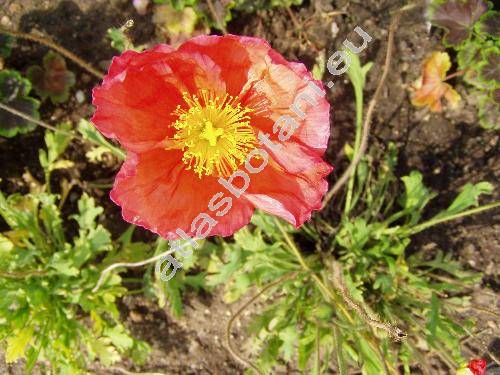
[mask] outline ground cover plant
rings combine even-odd
[[[435,1],[428,4],[372,1],[368,6],[344,1],[127,1],[115,2],[49,2],[46,9],[30,2],[9,1],[0,26],[0,265],[0,369],[1,373],[70,374],[87,373],[222,374],[493,374],[498,369],[496,293],[498,272],[494,264],[498,248],[498,167],[497,101],[498,13],[494,4],[480,0]],[[52,19],[65,19],[69,28],[54,28]],[[300,107],[293,101],[302,94]],[[198,237],[195,247],[189,237]]]

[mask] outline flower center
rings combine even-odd
[[[182,161],[187,165],[186,169],[194,171],[200,178],[204,175],[230,176],[244,162],[247,155],[256,146],[256,136],[249,122],[252,109],[241,106],[238,99],[227,94],[223,97],[218,97],[212,92],[201,90],[200,95],[191,95],[184,93],[183,98],[189,108],[177,107],[173,114],[179,117],[173,125],[177,131],[172,140],[172,148],[177,148],[183,151]]]

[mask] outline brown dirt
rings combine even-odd
[[[459,188],[466,183],[484,180],[497,183],[500,172],[499,134],[484,131],[478,125],[474,100],[457,79],[457,88],[464,99],[458,110],[435,114],[413,108],[409,100],[408,86],[419,76],[422,59],[432,51],[441,49],[439,32],[427,28],[420,8],[404,15],[397,33],[392,69],[377,108],[370,142],[376,147],[385,147],[388,142],[395,142],[400,151],[398,172],[401,176],[416,168],[423,173],[426,184],[440,194],[432,206],[429,216],[448,205]],[[327,56],[337,49],[355,26],[359,25],[374,38],[362,56],[362,62],[372,61],[376,64],[368,76],[366,96],[369,101],[380,75],[391,12],[401,6],[402,2],[393,0],[359,1],[336,0],[332,2],[323,0],[292,9],[294,20],[286,10],[259,11],[256,15],[237,14],[229,26],[229,32],[263,37],[288,59],[302,61],[311,69],[319,50],[326,49]],[[127,361],[119,365],[134,370],[187,374],[237,374],[243,371],[223,348],[223,332],[230,308],[221,301],[220,292],[210,297],[191,294],[186,296],[186,316],[175,320],[167,312],[141,297],[127,298],[123,301],[123,314],[133,332],[150,343],[154,349],[149,363],[141,369],[135,368]],[[106,67],[114,53],[104,35],[109,27],[118,27],[132,17],[136,23],[132,33],[134,43],[143,43],[155,37],[150,14],[138,17],[129,0],[66,1],[2,0],[2,6],[10,26],[29,31],[34,28],[52,36],[56,41],[102,69]],[[437,227],[416,236],[413,246],[417,249],[442,249],[456,255],[466,266],[484,273],[483,286],[473,291],[473,300],[494,309],[499,285],[499,271],[496,266],[500,252],[500,213],[495,211]],[[43,144],[43,132],[39,129],[32,133],[7,140],[0,138],[0,187],[3,192],[25,191],[26,187],[21,177],[27,168],[38,180],[43,178],[38,162],[38,150]],[[354,110],[352,89],[345,76],[341,76],[328,96],[332,106],[332,135],[327,158],[337,169],[329,178],[334,181],[343,168],[342,144],[353,137]],[[42,116],[49,124],[69,119],[74,122],[91,114],[90,91],[97,81],[70,63],[78,78],[70,102],[56,108],[44,102]],[[71,159],[76,161],[76,168],[59,177],[74,178],[85,181],[110,182],[119,166],[114,159],[102,166],[89,165],[84,158],[84,146],[77,144],[68,151]],[[6,61],[7,66],[23,71],[30,65],[40,61],[46,49],[28,42],[18,40],[14,56]],[[106,191],[83,185],[79,189],[90,191],[106,209],[106,224],[116,235],[125,227],[118,210],[107,198]],[[479,339],[499,356],[498,324],[490,315],[477,311],[472,314],[480,319],[479,327],[486,333]],[[486,357],[483,344],[471,342],[468,348],[473,354]],[[86,92],[87,101],[79,105],[74,97],[76,89]],[[20,373],[14,368],[3,368],[0,360],[0,371],[4,373]],[[343,12],[340,16],[324,17],[325,13],[339,10]],[[332,36],[332,22],[340,29],[336,36]],[[138,237],[151,238],[148,233],[139,230]],[[498,189],[494,196],[482,200],[487,202],[499,196]],[[331,218],[335,211],[320,213]]]

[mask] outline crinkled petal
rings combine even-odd
[[[263,61],[270,48],[269,44],[261,39],[249,37],[242,37],[233,35],[221,36],[209,36],[203,35],[191,39],[179,47],[179,51],[190,53],[199,53],[208,56],[218,66],[222,68],[221,77],[226,84],[227,92],[233,96],[238,96],[248,84],[249,79],[253,79],[251,74],[255,66],[255,61]]]
[[[177,117],[173,113],[177,106],[183,103],[182,93],[196,93],[200,87],[212,88],[217,92],[222,92],[226,88],[219,78],[220,70],[208,57],[197,54],[190,55],[169,50],[165,47],[139,53],[128,51],[114,59],[109,71],[101,86],[96,87],[93,91],[93,104],[97,107],[92,120],[98,129],[107,137],[117,139],[125,148],[135,152],[143,151],[154,147],[165,138],[173,135],[174,130],[171,126]]]
[[[321,81],[314,80],[303,64],[287,62],[283,57],[273,50],[269,51],[270,58],[265,69],[258,75],[262,78],[254,84],[252,90],[256,91],[259,95],[264,96],[268,99],[268,113],[254,115],[252,123],[255,127],[272,136],[275,140],[277,136],[273,136],[273,125],[280,116],[288,115],[300,124],[289,141],[300,143],[315,150],[318,155],[322,155],[327,147],[330,131],[330,124],[329,120],[330,106],[325,97],[325,92]]]
[[[222,192],[226,198],[230,196],[218,182],[216,178],[206,178],[200,179],[191,171],[186,171],[185,166],[180,160],[182,154],[178,151],[166,151],[162,149],[156,149],[138,154],[129,153],[126,160],[116,178],[113,189],[110,195],[113,201],[121,207],[124,220],[143,227],[168,239],[175,239],[179,236],[175,233],[178,227],[194,238],[197,227],[192,228],[192,222],[201,213],[208,213],[213,219],[218,221],[209,235],[229,236],[249,222],[254,209],[245,199],[232,199],[232,206],[225,216],[219,217],[207,208],[210,201],[215,194]]]
[[[281,147],[275,151],[269,148],[265,148],[270,157],[270,161],[263,171],[251,176],[251,181],[249,187],[244,196],[257,208],[280,217],[298,227],[311,218],[312,211],[321,209],[323,196],[329,187],[325,177],[331,172],[332,167],[311,151],[296,143],[291,143]]]

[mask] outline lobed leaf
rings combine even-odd
[[[422,76],[413,84],[412,89],[413,92],[411,101],[414,106],[420,107],[427,106],[433,112],[440,112],[442,109],[441,101],[444,97],[452,108],[456,107],[461,98],[459,94],[454,90],[452,86],[445,82],[447,71],[451,68],[450,56],[445,52],[433,52],[431,56],[424,61]]]
[[[38,66],[33,66],[29,67],[27,73],[28,77],[33,84],[33,86],[38,95],[45,99],[45,98],[49,97],[53,104],[57,104],[67,102],[69,95],[69,90],[75,83],[75,75],[71,71],[67,70],[65,59],[60,55],[50,50],[44,57],[42,67]]]
[[[0,101],[4,104],[16,110],[26,114],[36,119],[40,117],[38,110],[39,106],[39,102],[33,98],[29,96],[31,89],[31,85],[30,81],[22,77],[19,72],[12,70],[0,70]],[[3,110],[0,110],[0,136],[8,137],[12,137],[18,134],[23,134],[32,131],[36,126],[36,124]]]
[[[480,20],[476,23],[475,28],[480,35],[487,38],[489,37],[500,38],[500,11],[490,10],[483,15]]]
[[[447,30],[446,38],[445,39],[446,43],[453,45],[458,45],[467,39],[475,23],[488,9],[488,4],[482,0],[450,0],[441,4],[436,8],[431,17],[431,22],[435,25],[443,28]]]

